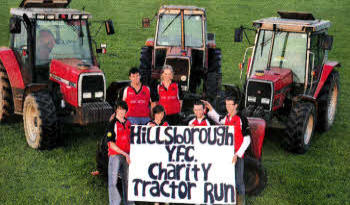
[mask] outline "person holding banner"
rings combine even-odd
[[[166,115],[166,121],[168,121],[170,125],[175,125],[179,123],[180,122],[180,118],[179,113],[181,112],[182,102],[182,92],[181,88],[178,84],[178,83],[172,81],[174,73],[173,68],[169,65],[164,65],[164,66],[161,72],[161,80],[160,84],[157,85],[157,88],[153,91],[152,100],[153,102],[157,102],[164,107]]]
[[[195,101],[193,108],[193,111],[196,117],[189,121],[189,126],[210,126],[210,125],[209,121],[206,118],[204,113],[205,109],[205,106],[203,102],[201,101]]]
[[[127,102],[123,101],[118,101],[116,107],[115,116],[108,126],[107,134],[108,150],[109,161],[108,168],[108,179],[109,201],[110,205],[119,205],[121,202],[121,197],[117,188],[118,174],[120,170],[121,175],[123,191],[123,204],[132,205],[136,203],[128,201],[127,197],[128,183],[128,169],[130,162],[129,151],[130,153],[130,131],[131,123],[125,117],[128,110]]]
[[[153,120],[147,123],[149,124],[146,125],[151,126],[166,126],[170,125],[165,121],[165,111],[163,106],[161,105],[156,105],[152,110]]]
[[[244,169],[244,154],[249,145],[251,141],[250,136],[250,129],[248,124],[248,120],[243,116],[239,115],[237,110],[238,106],[237,100],[232,97],[227,97],[225,100],[227,115],[222,118],[219,114],[215,111],[210,103],[206,101],[202,101],[209,110],[208,115],[213,120],[218,124],[232,126],[234,126],[234,147],[235,153],[232,160],[232,163],[235,164],[235,169],[236,177],[235,175],[236,183],[236,187],[239,195],[238,198],[238,204],[245,204],[245,187],[243,179]]]

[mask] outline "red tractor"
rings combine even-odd
[[[160,74],[162,67],[166,64],[171,65],[174,70],[174,80],[180,83],[181,88],[185,95],[185,102],[188,95],[189,99],[197,90],[203,81],[203,88],[202,97],[214,102],[218,94],[221,86],[221,80],[222,76],[221,67],[221,50],[216,47],[215,34],[207,32],[207,18],[205,9],[192,6],[162,6],[159,10],[156,16],[157,20],[156,32],[154,38],[147,39],[145,46],[141,48],[140,65],[140,69],[142,77],[142,81],[152,87],[160,78]],[[149,27],[149,19],[143,19],[143,27]]]
[[[89,19],[91,15],[85,12],[67,8],[70,2],[69,0],[51,1],[23,0],[19,7],[11,9],[10,29],[11,41],[9,48],[0,47],[0,121],[4,122],[13,114],[23,115],[24,127],[26,139],[29,146],[35,149],[43,149],[53,147],[59,135],[59,124],[63,122],[83,125],[107,120],[113,111],[111,106],[105,100],[106,93],[105,78],[103,72],[99,69],[97,61],[92,50],[91,39],[89,31]],[[113,22],[105,20],[107,34],[114,34]],[[100,48],[95,51],[101,54],[106,48]]]
[[[304,153],[309,149],[312,136],[316,128],[326,132],[333,124],[335,117],[339,93],[339,74],[335,68],[341,65],[337,62],[328,60],[328,51],[332,48],[333,37],[328,34],[328,29],[331,25],[329,21],[323,20],[316,20],[311,13],[285,12],[278,12],[279,16],[259,20],[252,22],[256,29],[255,44],[252,48],[252,55],[248,61],[246,76],[243,87],[242,99],[243,112],[249,117],[256,117],[265,119],[268,125],[282,127],[286,130],[283,141],[284,147],[288,150],[297,153]],[[235,31],[235,42],[241,42],[245,31],[243,26]],[[248,48],[240,68],[243,69]]]

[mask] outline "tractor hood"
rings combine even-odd
[[[273,67],[269,70],[259,70],[254,73],[251,78],[253,79],[272,82],[274,86],[274,90],[279,90],[287,85],[290,85],[293,81],[293,77],[292,72],[290,69],[278,68],[273,68]]]

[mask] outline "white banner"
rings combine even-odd
[[[143,126],[131,126],[131,141],[130,154],[131,162],[129,168],[129,178],[128,195],[130,200],[135,201],[161,202],[180,203],[203,204],[235,204],[236,200],[235,191],[235,167],[232,163],[232,158],[234,154],[234,130],[232,126],[189,127],[185,126],[153,127]]]

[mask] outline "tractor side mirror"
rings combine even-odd
[[[112,20],[109,20],[105,21],[105,26],[107,35],[113,35],[115,32],[113,22]]]
[[[99,46],[101,47],[96,49],[96,53],[102,54],[106,54],[107,52],[107,45],[106,44],[102,44]]]
[[[207,35],[208,41],[215,41],[215,34],[213,33],[208,33]]]
[[[235,36],[234,41],[237,42],[242,42],[243,38],[243,30],[244,30],[241,26],[240,28],[236,28],[235,31]]]
[[[142,21],[142,27],[145,28],[149,28],[150,26],[150,19],[148,18],[143,18]]]
[[[15,34],[21,33],[21,22],[19,18],[17,18],[13,17],[15,18],[10,18],[9,29],[10,29],[10,33]]]
[[[333,40],[333,36],[327,35],[322,39],[322,48],[325,50],[331,50],[332,48]]]

